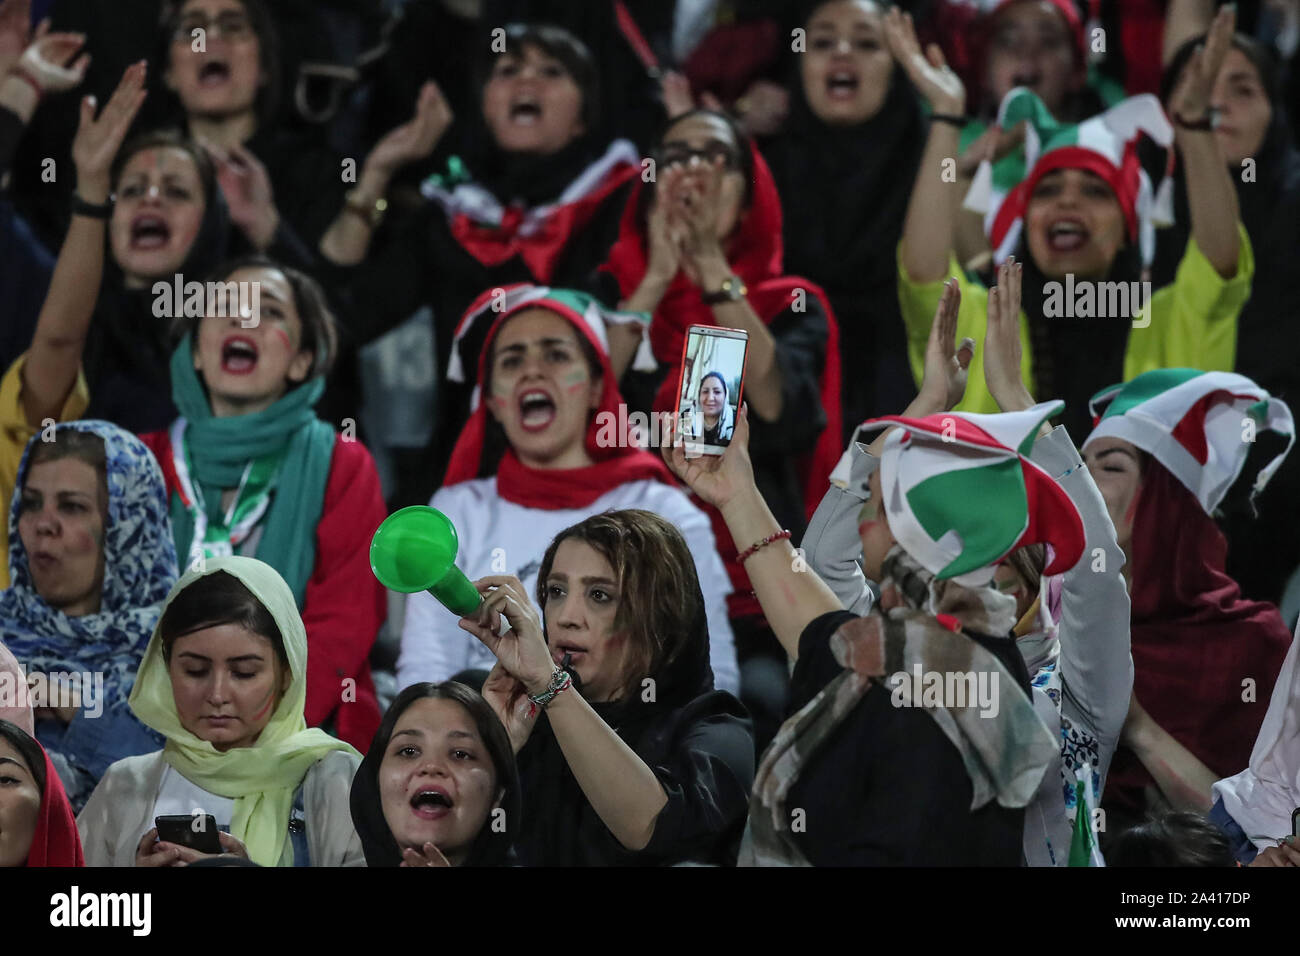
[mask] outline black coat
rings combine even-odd
[[[523,800],[521,831],[514,848],[524,866],[665,865],[688,861],[733,866],[747,813],[754,772],[753,742],[748,715],[742,705],[728,693],[714,690],[708,659],[708,638],[702,616],[692,638],[678,660],[654,675],[655,702],[644,702],[642,693],[628,701],[592,707],[654,772],[669,799],[658,815],[650,844],[637,853],[623,848],[596,814],[574,777],[544,714],[518,758]]]
[[[785,806],[804,810],[804,831],[794,834],[806,859],[814,866],[938,866],[1018,866],[1022,860],[1024,810],[1001,807],[994,800],[972,813],[973,788],[960,754],[933,719],[921,708],[894,707],[888,687],[874,684],[823,746],[813,755],[788,793]],[[799,711],[843,670],[830,649],[830,636],[854,615],[844,611],[828,613],[812,621],[802,634],[791,686],[791,713]],[[1001,692],[1029,694],[1029,677],[1023,660],[1010,637],[995,638],[964,632],[998,658],[1021,686]]]

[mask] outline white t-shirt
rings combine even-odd
[[[533,599],[542,558],[556,534],[592,515],[612,510],[643,509],[657,514],[678,528],[692,553],[705,603],[710,642],[710,658],[716,688],[739,694],[739,676],[734,641],[727,614],[726,598],[732,590],[727,571],[717,551],[710,521],[682,490],[650,479],[621,484],[585,508],[550,510],[528,508],[503,499],[498,495],[495,476],[464,482],[436,491],[429,504],[448,516],[456,528],[460,545],[456,564],[472,581],[490,574],[511,574],[519,578]],[[481,642],[457,626],[458,618],[425,591],[408,596],[397,671],[399,689],[420,681],[441,682],[468,668],[491,670],[496,658]]]
[[[218,830],[229,832],[234,812],[234,799],[210,793],[181,774],[168,764],[164,769],[153,811],[146,827],[137,836],[137,845],[147,831],[153,828],[155,817],[170,815],[185,815],[193,818],[207,814],[213,815]]]

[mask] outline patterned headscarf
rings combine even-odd
[[[151,452],[138,438],[111,423],[90,420],[58,424],[54,439],[71,431],[88,432],[101,438],[105,446],[108,512],[104,533],[104,576],[98,613],[73,618],[49,606],[36,591],[18,528],[22,494],[33,449],[42,439],[40,433],[29,443],[19,469],[9,519],[9,560],[12,587],[0,594],[0,639],[30,674],[34,672],[102,672],[105,709],[123,708],[164,598],[178,575],[162,473]]]
[[[998,674],[999,687],[1014,687],[1016,680],[993,654],[947,625],[955,623],[983,634],[1007,635],[1015,623],[1015,600],[989,587],[973,588],[935,577],[896,544],[883,564],[882,601],[899,605],[846,622],[831,638],[831,650],[845,670],[827,684],[811,702],[785,722],[765,754],[754,783],[749,821],[740,853],[739,865],[809,865],[791,834],[786,798],[803,770],[874,683],[899,672],[981,672]],[[1023,807],[1030,802],[1050,764],[1059,757],[1058,747],[1026,696],[1017,689],[1000,694],[998,714],[984,717],[977,702],[968,700],[966,707],[932,706],[911,698],[908,681],[893,689],[931,716],[960,753],[973,787],[972,811],[994,800],[1004,807]]]

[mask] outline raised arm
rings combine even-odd
[[[102,278],[105,236],[105,219],[74,213],[60,253],[23,370],[23,398],[28,424],[37,428],[44,419],[56,418],[74,384]],[[110,165],[145,97],[145,61],[141,61],[126,69],[120,84],[97,119],[95,97],[89,96],[82,100],[79,125],[72,150],[77,173],[76,197],[91,205],[104,205],[110,198]]]
[[[598,816],[623,847],[634,852],[645,847],[653,836],[657,817],[669,798],[653,772],[586,702],[575,687],[568,688],[547,704],[548,720],[573,775]],[[541,622],[521,582],[513,576],[489,576],[474,582],[485,600],[478,614],[461,619],[459,626],[481,640],[499,660],[484,687],[484,695],[505,724],[517,751],[526,739],[536,715],[525,695],[538,696],[546,690],[556,669],[544,639]],[[503,634],[497,634],[499,616],[504,616],[510,628]]]
[[[1228,6],[1221,9],[1213,20],[1206,43],[1197,49],[1188,63],[1170,100],[1177,147],[1182,158],[1191,220],[1191,236],[1218,274],[1226,279],[1236,275],[1240,253],[1239,212],[1237,194],[1213,129],[1189,129],[1185,124],[1198,124],[1210,118],[1212,90],[1225,56],[1230,48],[1235,27],[1235,9]]]
[[[1194,37],[1205,33],[1214,15],[1215,0],[1169,0],[1165,15],[1162,48],[1162,65],[1167,67],[1182,44]]]
[[[90,60],[89,54],[78,55],[84,45],[85,35],[74,33],[48,33],[49,20],[43,21],[29,37],[30,7],[29,0],[5,0],[0,6],[0,107],[17,118],[5,124],[6,131],[0,135],[0,178],[8,171],[23,127],[31,120],[41,100],[47,95],[72,89],[82,81]]]
[[[905,217],[901,247],[903,265],[912,281],[922,284],[939,280],[946,273],[954,242],[954,231],[961,190],[957,177],[945,175],[945,163],[955,163],[959,153],[959,126],[953,122],[932,120]],[[892,55],[927,102],[934,116],[963,117],[966,105],[965,89],[960,79],[948,66],[938,44],[932,44],[922,54],[910,16],[891,7],[885,18],[885,35]]]
[[[1122,572],[1125,559],[1101,494],[1065,429],[1042,424],[1030,458],[1050,473],[1076,504],[1086,533],[1083,558],[1062,576],[1060,632],[1063,709],[1067,716],[1083,718],[1102,746],[1097,767],[1103,781],[1127,714],[1133,677],[1129,625],[1130,603]],[[1007,413],[1033,407],[1034,399],[1022,378],[1019,321],[1022,267],[1012,259],[999,268],[997,286],[990,291],[984,358],[986,382],[1000,410]]]
[[[668,465],[700,498],[720,509],[737,546],[749,547],[782,530],[756,487],[748,451],[749,428],[746,406],[741,407],[731,445],[723,455],[687,458],[683,446],[662,448]],[[824,613],[843,609],[839,598],[816,573],[798,562],[790,540],[779,540],[759,548],[746,561],[745,568],[770,626],[791,659],[797,659],[799,639],[809,623]],[[925,376],[918,396],[903,414],[918,417],[949,409],[961,400],[975,343],[968,339],[954,345],[960,295],[954,281],[945,290],[936,313],[927,354]],[[878,455],[883,436],[872,445],[872,453]]]
[[[452,111],[436,83],[429,81],[422,87],[412,119],[390,131],[373,148],[365,160],[355,188],[349,193],[343,208],[320,240],[319,251],[327,259],[340,267],[359,264],[367,256],[375,228],[370,214],[384,198],[394,175],[405,166],[429,156],[453,121]]]

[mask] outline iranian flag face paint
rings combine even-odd
[[[281,693],[285,671],[269,638],[252,632],[237,624],[222,624],[176,638],[171,648],[168,669],[179,719],[184,728],[223,752],[233,748],[251,746],[269,722]]]
[[[523,462],[534,467],[581,467],[590,463],[584,446],[591,410],[599,395],[574,325],[565,318],[545,308],[525,308],[504,322],[492,343],[490,410],[502,426],[513,449]]]

